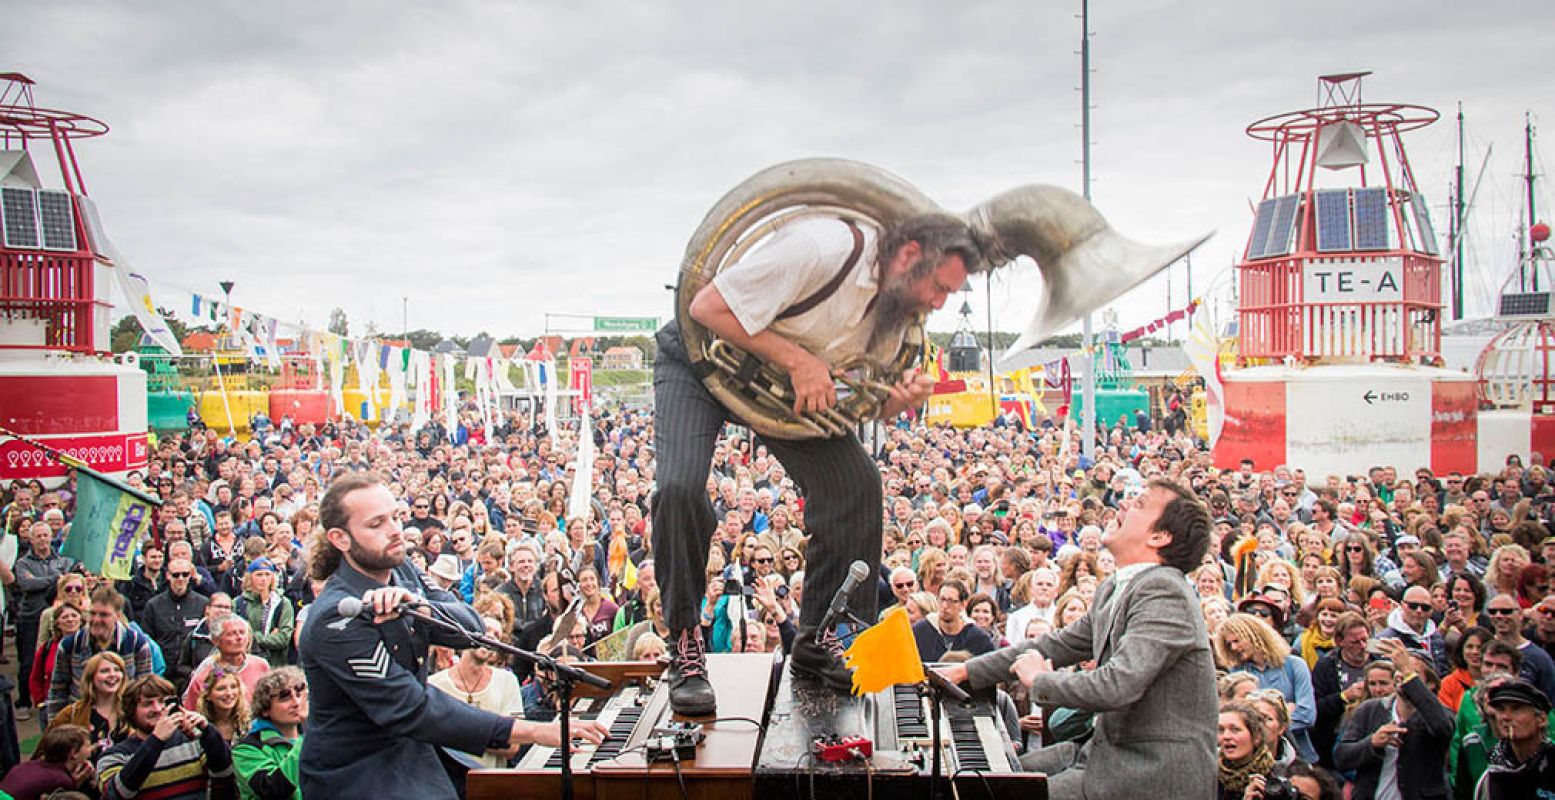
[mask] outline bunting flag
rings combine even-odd
[[[442,396],[444,420],[448,435],[452,438],[458,428],[458,401],[455,376],[455,359],[452,353],[441,353],[439,357],[442,369],[440,379],[441,392]]]
[[[879,623],[858,634],[845,652],[847,666],[855,670],[853,677],[853,694],[860,695],[878,692],[895,685],[919,683],[927,679],[905,608],[898,606],[887,613]]]
[[[558,440],[559,431],[556,419],[556,412],[558,396],[558,382],[556,374],[556,365],[554,359],[549,359],[541,363],[541,377],[544,384],[544,411],[548,435],[553,444]]]
[[[155,508],[161,505],[160,501],[127,486],[72,459],[61,459],[77,470],[76,514],[62,548],[62,554],[78,561],[91,572],[115,580],[129,580],[132,574],[134,556],[139,539],[151,529]]]
[[[126,271],[127,267],[104,264],[114,274],[125,295],[129,308],[148,336],[172,356],[182,356],[183,352],[180,343],[156,308],[151,295],[149,284],[142,275]]]
[[[594,458],[594,440],[591,414],[584,414],[581,419],[573,480],[570,493],[567,514],[568,520],[575,518],[589,519],[592,511],[592,491]]]

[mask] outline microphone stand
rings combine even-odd
[[[570,715],[575,685],[578,681],[607,691],[613,687],[609,680],[572,665],[560,662],[549,656],[520,648],[467,629],[453,621],[438,617],[436,606],[428,606],[432,613],[410,613],[413,619],[430,624],[461,636],[473,646],[483,647],[517,657],[553,674],[558,695],[558,711],[560,718],[562,797],[566,800],[573,800],[573,787],[571,760],[571,738]]]

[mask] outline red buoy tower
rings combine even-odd
[[[148,463],[146,381],[143,370],[114,362],[109,353],[110,280],[99,249],[94,248],[95,214],[76,156],[74,142],[107,133],[107,125],[88,116],[36,106],[32,81],[20,73],[0,73],[0,425],[76,457],[102,472],[121,476]],[[63,478],[66,469],[34,447],[16,439],[0,436],[0,480],[41,479],[47,483]],[[39,174],[39,164],[55,167],[53,175]]]
[[[1259,470],[1282,464],[1300,465],[1313,475],[1358,473],[1373,465],[1471,471],[1475,466],[1475,381],[1468,375],[1440,369],[1442,259],[1428,209],[1406,154],[1402,135],[1437,121],[1437,111],[1419,105],[1365,102],[1360,91],[1366,71],[1320,76],[1318,106],[1261,119],[1247,127],[1248,136],[1272,145],[1272,161],[1238,270],[1238,368],[1224,373],[1225,423],[1214,451],[1217,464],[1227,468],[1251,458]]]

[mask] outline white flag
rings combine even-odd
[[[567,513],[568,519],[579,517],[589,520],[591,513],[592,484],[594,460],[594,441],[591,414],[581,415],[576,460]]]
[[[1208,440],[1210,447],[1214,447],[1220,436],[1224,422],[1223,388],[1220,373],[1219,344],[1206,312],[1199,314],[1187,339],[1182,346],[1191,363],[1205,382]]]

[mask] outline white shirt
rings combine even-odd
[[[876,277],[876,244],[879,232],[869,225],[859,225],[864,243],[858,261],[834,293],[809,311],[780,321],[778,315],[822,289],[837,275],[853,248],[853,237],[847,226],[837,219],[816,218],[796,222],[780,230],[755,250],[719,273],[712,281],[747,334],[753,335],[768,329],[832,363],[865,353],[872,330],[870,307],[879,292]],[[901,339],[876,344],[874,355],[881,360],[895,356]]]
[[[518,717],[523,715],[522,691],[515,675],[507,669],[495,668],[491,669],[491,676],[484,688],[474,693],[467,693],[455,687],[452,675],[453,668],[430,675],[427,682],[457,700],[471,706],[503,716]],[[506,767],[506,759],[488,752],[478,758],[486,766],[497,768]]]
[[[1390,744],[1384,750],[1383,759],[1376,791],[1374,796],[1376,800],[1403,800],[1398,785],[1397,772],[1399,753],[1399,747]],[[1396,697],[1390,704],[1389,723],[1398,724],[1400,720],[1397,715],[1397,702]]]
[[[1005,637],[1012,646],[1026,639],[1025,632],[1031,621],[1037,619],[1042,619],[1052,625],[1055,608],[1052,604],[1039,609],[1034,603],[1030,603],[1010,613],[1007,622]]]

